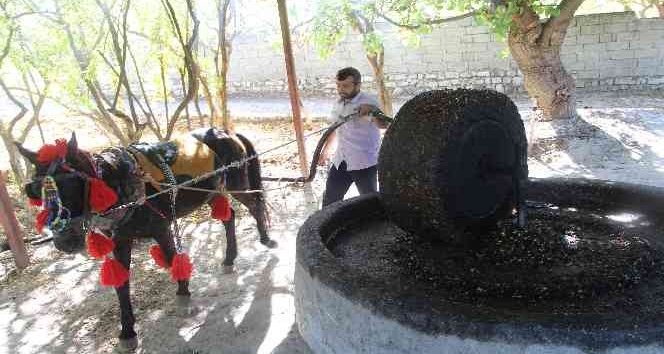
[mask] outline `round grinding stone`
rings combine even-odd
[[[420,235],[457,241],[470,228],[479,228],[494,224],[511,213],[516,201],[515,187],[518,181],[527,179],[527,145],[523,123],[516,107],[508,97],[495,91],[459,89],[431,91],[420,94],[403,105],[385,135],[379,157],[379,178],[381,195],[389,217],[404,230]]]

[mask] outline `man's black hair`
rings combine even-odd
[[[348,78],[349,76],[353,78],[354,83],[357,84],[361,83],[361,75],[359,71],[355,68],[353,67],[347,67],[342,69],[340,69],[337,73],[337,77],[336,75],[337,80],[342,81]]]

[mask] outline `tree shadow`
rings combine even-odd
[[[295,261],[295,237],[303,220],[317,209],[319,188],[293,186],[281,191],[269,192],[268,199],[276,202],[270,234],[279,241],[278,251],[271,250],[258,243],[255,222],[250,216],[237,219],[238,253],[233,274],[222,265],[226,245],[222,223],[182,220],[183,241],[192,258],[195,268],[190,288],[193,295],[188,305],[179,303],[175,297],[176,286],[170,279],[170,274],[156,266],[148,254],[152,240],[133,243],[131,279],[131,291],[140,343],[135,353],[266,353],[290,343],[299,348],[304,342],[289,342],[289,329],[293,331],[293,272]],[[113,353],[118,351],[119,311],[117,298],[113,289],[101,287],[98,282],[100,261],[48,251],[48,260],[44,259],[10,281],[12,286],[0,288],[0,317],[6,322],[0,325],[0,351],[34,353]]]
[[[653,107],[621,107],[614,109],[580,109],[578,117],[570,120],[547,122],[528,121],[526,125],[529,138],[529,156],[531,164],[531,175],[543,174],[550,176],[579,177],[664,186],[664,149],[659,147],[664,136],[664,109]]]
[[[1,336],[8,338],[2,345],[7,352],[58,353],[69,353],[90,352],[107,353],[116,352],[118,341],[115,337],[119,330],[119,311],[117,298],[113,289],[101,287],[98,283],[99,262],[63,254],[53,262],[42,262],[30,268],[31,277],[22,279],[27,283],[15,290],[3,288],[0,313],[7,323]],[[197,335],[186,341],[187,331],[191,331],[202,313],[226,318],[221,312],[234,310],[248,305],[243,302],[254,289],[270,288],[265,279],[271,272],[277,259],[266,260],[269,253],[261,253],[251,261],[267,265],[259,275],[244,270],[226,274],[222,263],[225,246],[222,227],[210,227],[204,240],[198,240],[199,236],[190,241],[190,253],[196,269],[191,286],[193,299],[187,304],[181,304],[175,295],[177,286],[170,280],[168,272],[158,269],[146,252],[153,242],[137,242],[133,245],[131,277],[132,302],[137,321],[136,327],[141,345],[136,352],[177,352],[178,348],[185,350],[193,346],[188,342],[205,333],[210,333],[209,337],[221,342],[223,338],[218,338],[219,331],[228,330],[229,323],[216,327],[212,326],[208,332],[198,330]],[[252,324],[264,323],[268,327],[271,312],[268,305],[266,321],[261,316],[266,313],[252,310],[256,305],[251,304],[245,319],[258,318]],[[186,225],[199,230],[207,226]]]

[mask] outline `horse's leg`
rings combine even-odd
[[[123,346],[131,349],[136,348],[138,343],[136,338],[137,334],[134,330],[134,325],[135,321],[130,296],[130,283],[129,280],[123,285],[115,290],[119,300],[121,313],[121,331],[119,335],[120,343]],[[131,257],[131,240],[127,237],[125,238],[118,238],[113,253],[116,260],[117,260],[128,270],[130,269]]]
[[[236,231],[235,228],[235,211],[231,208],[231,216],[228,220],[223,222],[226,232],[226,238],[227,242],[225,259],[223,263],[225,267],[226,266],[233,266],[237,253]]]
[[[255,218],[260,237],[260,242],[270,248],[273,248],[277,246],[277,242],[271,239],[270,238],[267,232],[267,214],[266,205],[262,197],[255,193],[231,193],[232,196],[248,208],[251,215]]]
[[[176,253],[175,245],[173,238],[170,233],[165,234],[161,234],[158,236],[154,236],[154,238],[157,242],[162,250],[164,254],[165,260],[169,265],[172,264],[173,259]],[[178,289],[175,295],[182,296],[190,296],[191,294],[188,288],[189,282],[188,280],[182,280],[178,282]]]

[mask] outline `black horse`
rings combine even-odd
[[[176,253],[176,244],[171,226],[174,216],[178,218],[187,215],[212,200],[216,193],[201,190],[185,189],[178,190],[174,204],[169,191],[141,203],[135,203],[145,196],[154,195],[164,185],[147,178],[140,160],[146,157],[157,164],[173,166],[173,161],[188,147],[172,145],[168,142],[153,145],[137,144],[126,147],[110,147],[97,154],[90,154],[78,148],[74,133],[60,157],[46,162],[35,152],[30,151],[17,144],[20,153],[35,165],[35,173],[31,182],[24,187],[28,197],[38,199],[42,197],[42,181],[54,179],[60,208],[67,211],[57,227],[51,228],[56,249],[69,253],[79,252],[85,248],[85,236],[93,226],[111,236],[115,244],[112,255],[129,271],[132,239],[139,237],[153,237],[161,249],[166,262],[170,264]],[[276,243],[267,234],[268,215],[263,193],[234,193],[248,190],[259,191],[262,187],[260,165],[257,157],[232,168],[222,171],[189,186],[206,190],[217,190],[221,187],[227,188],[230,194],[245,206],[256,220],[261,243],[269,247],[275,247]],[[190,133],[188,143],[204,145],[195,147],[195,151],[209,148],[213,153],[213,171],[256,154],[252,143],[241,135],[210,128]],[[137,343],[128,281],[116,289],[121,311],[121,330],[119,336],[122,345],[134,347]],[[103,180],[116,194],[118,198],[107,214],[96,213],[91,209],[89,199],[90,181],[95,178]],[[230,220],[224,221],[227,244],[224,265],[232,266],[237,254],[235,227],[235,212],[231,210]],[[176,295],[189,297],[188,280],[179,280]],[[164,172],[164,176],[172,176],[179,183],[191,179],[190,175],[177,173],[174,168],[171,173]],[[117,208],[128,204],[133,206],[128,208]]]

